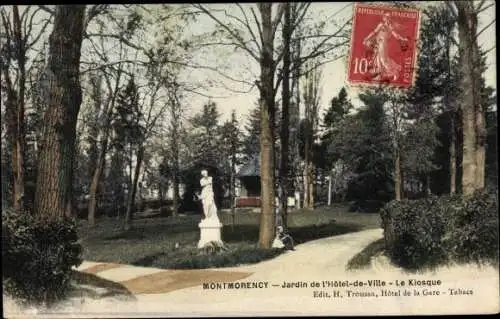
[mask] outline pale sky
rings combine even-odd
[[[258,90],[254,86],[249,93],[236,93],[226,89],[220,82],[222,76],[215,71],[186,69],[183,74],[186,81],[202,84],[207,87],[212,82],[212,89],[208,90],[207,94],[213,96],[224,96],[224,98],[212,98],[217,104],[223,120],[229,119],[232,110],[234,109],[239,120],[245,120],[250,110],[254,107],[258,97]],[[235,51],[232,47],[226,46],[222,47],[210,46],[200,51],[193,62],[202,65],[209,65],[232,78],[244,80],[253,83],[259,76],[260,71],[258,63],[241,51]],[[322,65],[322,90],[320,118],[328,106],[330,100],[336,95],[343,86],[349,87],[346,81],[346,71],[347,57]],[[338,30],[334,23],[339,24],[352,17],[353,2],[318,2],[311,4],[308,18],[317,21],[323,20],[327,22],[325,32]],[[487,28],[479,37],[479,43],[485,50],[494,47],[487,55],[488,70],[485,75],[487,84],[496,89],[496,22]],[[186,107],[187,111],[186,117],[200,110],[209,98],[187,93]],[[209,17],[203,16],[197,22],[188,26],[191,33],[196,35],[213,30],[215,24]],[[480,14],[478,31],[495,19],[495,4],[492,7]],[[236,4],[212,4],[208,7],[215,9],[224,9],[230,14],[241,18],[242,14]],[[226,87],[239,90],[248,90],[249,87],[226,79],[224,83]],[[82,53],[82,60],[92,59],[87,52],[90,44],[86,40]],[[349,94],[355,105],[360,103],[356,98],[357,93],[356,89],[349,89]],[[116,43],[108,39],[104,46],[116,48]],[[255,4],[247,3],[242,5],[246,11]],[[419,1],[421,6],[432,2],[430,1]],[[52,28],[48,28],[47,33],[43,38],[47,39]],[[224,15],[220,13],[219,17],[224,21]],[[146,37],[150,36],[154,38],[154,34],[147,34]],[[487,0],[487,3],[495,3],[491,0]],[[281,96],[278,92],[277,99]],[[40,41],[40,46],[44,41]]]
[[[202,54],[202,61],[216,61],[220,70],[227,66],[226,74],[239,79],[248,79],[252,82],[259,74],[258,64],[239,51],[235,52],[227,47],[211,47]],[[248,93],[234,93],[219,86],[210,91],[210,94],[228,96],[224,98],[214,98],[223,119],[228,119],[234,108],[239,119],[245,119],[249,112],[254,106],[258,98],[258,91],[255,87]],[[320,119],[327,108],[332,97],[336,96],[343,86],[348,86],[346,82],[346,69],[347,59],[343,58],[324,65],[322,69],[323,75]],[[321,2],[312,4],[310,8],[312,15],[319,18],[327,17],[342,9],[334,18],[344,21],[352,16],[352,2]],[[485,75],[487,84],[493,86],[496,90],[496,48],[488,53],[488,69]],[[496,42],[495,32],[496,24],[493,24],[479,36],[479,43],[485,50],[495,46]],[[208,81],[215,80],[222,78],[216,72],[208,71],[190,71],[189,76],[197,80]],[[495,19],[495,6],[480,14],[478,31]],[[208,98],[196,96],[189,96],[190,113],[199,111]],[[193,33],[211,30],[213,23],[209,18],[203,18],[193,29]],[[242,16],[239,10],[235,5],[227,4],[218,4],[218,9],[222,6],[230,13],[240,17]],[[232,88],[245,89],[241,85],[226,80],[226,85]],[[355,89],[349,89],[350,96],[354,103],[358,104]],[[245,4],[246,7],[255,4]],[[425,4],[422,0],[420,3]]]

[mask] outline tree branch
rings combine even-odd
[[[29,43],[27,47],[30,48],[37,43],[43,34],[44,34],[47,27],[51,22],[51,20],[49,19],[47,19],[41,29],[37,36]]]
[[[250,56],[254,58],[258,63],[260,59],[258,55],[245,45],[245,44],[239,36],[225,24],[223,23],[216,17],[207,9],[200,4],[195,4],[194,6],[199,9],[201,10],[213,20],[221,27],[229,33],[234,40],[238,41],[240,45],[238,46],[250,54]]]
[[[93,19],[100,14],[106,10],[109,6],[109,4],[98,4],[94,5],[88,10],[84,24],[84,29],[86,29],[92,20]]]
[[[487,6],[482,8],[478,8],[476,11],[476,14],[478,14],[490,8],[496,4],[493,1],[491,4],[487,5]]]
[[[44,5],[38,5],[39,8],[53,16],[54,14],[55,16],[55,11]]]
[[[496,45],[493,45],[492,47],[488,49],[483,52],[485,54],[489,53],[491,51],[496,48]]]
[[[287,4],[288,3],[279,3],[278,6],[278,11],[275,17],[271,23],[273,39],[277,29],[277,28],[281,20],[286,8]]]
[[[482,7],[486,1],[487,0],[481,0],[478,4],[476,8],[473,8],[477,11],[481,10]]]
[[[250,8],[250,9],[255,22],[257,27],[261,43],[263,43],[262,32],[262,28],[259,21],[255,11],[253,7]]]
[[[243,15],[245,20],[244,26],[247,28],[250,33],[252,37],[252,38],[256,44],[259,51],[261,50],[261,46],[260,46],[256,36],[255,35],[251,27],[250,28],[250,23],[246,14],[242,6],[238,3],[236,3]]]
[[[496,19],[493,19],[493,20],[478,32],[477,32],[475,36],[476,36],[477,39],[481,33],[482,33],[492,25],[495,23]]]

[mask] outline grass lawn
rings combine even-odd
[[[371,261],[372,257],[374,257],[378,254],[385,253],[385,245],[384,238],[375,241],[370,244],[352,258],[348,263],[346,268],[349,270],[361,269],[371,267]]]
[[[148,266],[169,269],[196,269],[219,267],[229,267],[244,264],[256,263],[279,255],[283,251],[276,249],[260,249],[255,246],[258,241],[260,213],[236,213],[234,217],[234,226],[231,214],[224,212],[219,212],[220,219],[224,226],[222,230],[222,239],[230,250],[210,255],[201,252],[196,246],[199,239],[199,231],[198,224],[201,219],[201,215],[191,215],[179,216],[175,219],[171,217],[163,217],[143,218],[134,220],[132,229],[126,232],[122,228],[123,221],[112,218],[101,218],[95,227],[90,228],[85,221],[80,221],[79,234],[84,248],[83,259],[102,262],[124,263],[140,266]],[[347,207],[336,206],[318,208],[313,211],[295,211],[288,214],[289,230],[296,244],[316,239],[348,233],[367,229],[380,227],[380,219],[378,214],[347,212]]]

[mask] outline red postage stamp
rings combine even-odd
[[[354,7],[351,45],[347,71],[347,80],[352,85],[373,85],[384,84],[401,88],[408,88],[413,86],[416,73],[417,53],[417,43],[419,35],[420,21],[420,10],[416,9],[369,5],[357,3]]]

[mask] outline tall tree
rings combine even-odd
[[[242,147],[242,134],[239,128],[239,124],[237,120],[235,111],[233,110],[231,114],[231,119],[225,122],[221,127],[220,141],[223,151],[224,175],[229,177],[229,194],[231,211],[234,218],[235,208],[235,188],[236,166],[242,163],[240,156]]]
[[[261,118],[260,147],[261,179],[261,218],[259,238],[259,247],[269,248],[275,233],[275,217],[274,213],[275,203],[275,138],[274,134],[276,111],[275,96],[283,78],[281,74],[276,75],[277,67],[283,58],[284,52],[276,46],[277,31],[287,6],[283,4],[276,5],[277,11],[273,16],[273,3],[258,3],[256,12],[253,7],[249,9],[254,25],[250,23],[249,15],[242,5],[237,4],[241,17],[236,16],[223,10],[228,18],[235,22],[236,26],[229,22],[223,22],[214,12],[199,4],[194,7],[210,17],[216,24],[218,28],[213,34],[218,36],[223,35],[223,41],[218,40],[210,45],[230,45],[243,51],[259,65],[260,75],[258,80],[246,82],[252,86],[256,85],[259,90],[260,98],[259,102]],[[299,67],[310,58],[325,56],[347,43],[345,38],[337,41],[347,23],[345,23],[334,32],[326,36],[321,33],[322,28],[317,28],[303,37],[318,40],[312,44],[309,51],[300,57],[300,61],[294,67]],[[308,10],[309,4],[300,4],[297,15],[291,24],[293,30],[301,20],[302,21]],[[248,34],[249,40],[245,39],[244,33]],[[208,43],[201,43],[200,46],[206,46]],[[313,31],[320,31],[319,35]]]
[[[462,165],[462,193],[466,196],[471,195],[475,190],[484,188],[485,184],[485,155],[487,134],[485,123],[485,111],[481,101],[481,56],[477,38],[484,28],[478,32],[478,13],[484,10],[485,1],[481,1],[476,7],[473,1],[456,1],[447,4],[457,20],[459,43],[459,53],[461,72],[460,71],[461,79],[460,84],[461,94],[460,105],[462,117],[463,142]]]
[[[288,197],[292,195],[293,186],[291,183],[292,181],[289,175],[289,144],[290,122],[290,103],[291,99],[290,80],[291,58],[291,43],[292,29],[291,20],[292,8],[290,3],[286,3],[282,30],[283,46],[282,89],[281,93],[282,99],[280,134],[281,149],[279,170],[278,183],[278,193],[282,225],[286,231],[287,225],[287,221]]]
[[[318,125],[318,113],[320,105],[320,97],[321,73],[318,68],[312,68],[312,71],[306,74],[303,91],[303,97],[305,108],[304,129],[304,169],[303,173],[304,191],[304,202],[303,207],[309,209],[314,209],[315,187],[316,180],[315,175],[315,169],[313,159],[313,151]],[[317,63],[313,59],[310,63]]]
[[[179,201],[180,165],[180,148],[182,132],[181,121],[181,117],[183,113],[183,107],[181,104],[180,88],[178,86],[174,86],[170,93],[169,102],[170,126],[169,124],[170,140],[170,146],[171,170],[173,189],[173,216],[175,217],[177,214],[179,206]]]
[[[28,79],[35,63],[30,63],[30,56],[34,57],[34,48],[38,43],[50,22],[50,17],[40,21],[40,9],[33,6],[26,6],[20,10],[16,4],[9,8],[5,7],[0,9],[2,31],[0,56],[1,56],[2,91],[6,91],[6,111],[5,116],[9,127],[7,136],[11,153],[11,165],[13,181],[12,193],[14,210],[24,210],[25,184],[25,158],[26,136],[25,125],[26,100],[29,90]],[[35,22],[39,23],[39,28],[34,29]]]
[[[331,145],[335,130],[339,129],[345,118],[349,113],[353,107],[346,90],[343,86],[337,96],[331,99],[330,106],[325,113],[323,119],[323,126],[324,132],[321,138],[321,144],[325,165],[329,172],[329,192],[328,196],[329,200],[328,203],[331,204],[331,195],[333,181],[334,177],[338,177],[335,180],[336,190],[344,189],[345,188],[340,186],[346,184],[342,181],[346,172],[344,162],[339,160],[341,155],[336,152],[338,151],[327,146]]]
[[[40,148],[37,173],[37,182],[34,208],[36,214],[56,217],[72,215],[72,187],[76,129],[76,123],[82,97],[79,79],[79,67],[84,23],[85,5],[62,5],[56,7],[54,21],[53,30],[49,39],[49,53],[46,71],[47,80],[45,89],[46,93],[45,100],[47,107],[44,117],[43,139]]]
[[[98,154],[97,161],[92,174],[88,205],[88,219],[89,225],[93,226],[95,223],[95,214],[97,206],[97,202],[98,188],[104,171],[106,156],[109,150],[109,143],[111,131],[111,125],[115,108],[116,100],[123,71],[121,65],[118,65],[114,86],[112,82],[113,78],[112,75],[106,72],[104,75],[107,91],[108,92],[106,101],[100,101],[104,104],[99,123],[99,127],[97,128],[96,135],[100,135],[100,142],[98,148]]]
[[[259,153],[260,149],[260,111],[258,106],[252,109],[251,109],[247,118],[244,127],[245,132],[243,140],[243,158],[245,162],[250,160]]]
[[[214,102],[210,101],[204,104],[201,112],[193,116],[190,120],[194,133],[196,153],[194,161],[200,163],[206,164],[213,167],[218,167],[221,162],[220,154],[221,155],[220,143],[218,143],[219,137],[219,123],[220,114],[217,109],[217,106]]]

